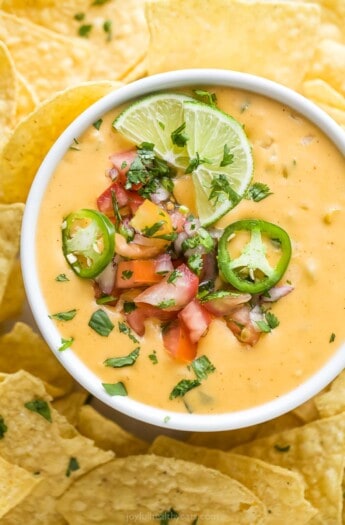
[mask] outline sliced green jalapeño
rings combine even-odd
[[[62,231],[62,243],[63,253],[69,265],[78,276],[84,278],[93,278],[102,272],[111,260],[114,254],[115,242],[115,231],[114,226],[110,220],[103,214],[95,210],[87,209],[82,209],[71,213],[64,219],[61,227]]]
[[[253,294],[263,293],[275,285],[282,277],[286,270],[290,260],[291,254],[291,244],[289,236],[283,229],[276,225],[263,220],[253,219],[247,219],[238,221],[228,226],[225,230],[219,242],[218,253],[218,262],[220,271],[223,278],[230,283],[233,287],[242,292]],[[239,256],[235,257],[231,257],[231,240],[242,232],[249,232],[250,236],[249,242],[245,244]],[[272,267],[266,256],[267,250],[267,243],[264,242],[263,237],[267,240],[274,253],[274,266]]]

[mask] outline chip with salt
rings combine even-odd
[[[218,0],[168,0],[164,2],[152,2],[147,4],[147,14],[151,38],[148,53],[148,70],[149,74],[178,69],[204,67],[229,69],[257,74],[279,82],[293,88],[298,88],[303,79],[313,55],[315,45],[318,38],[316,29],[320,22],[320,8],[315,4],[310,4],[280,1],[268,2],[260,0],[250,2]]]
[[[232,452],[258,458],[276,465],[290,469],[299,473],[303,476],[306,484],[306,497],[315,508],[319,511],[311,523],[320,524],[342,524],[341,518],[343,501],[342,484],[345,458],[344,454],[345,444],[345,413],[336,416],[315,421],[295,429],[287,430],[265,438],[251,442],[235,448]]]
[[[93,440],[98,447],[107,450],[111,450],[115,452],[117,457],[123,457],[138,454],[142,454],[148,450],[148,443],[136,437],[123,429],[113,421],[104,417],[90,405],[84,405],[79,412],[76,427],[81,434]]]
[[[19,260],[15,260],[12,266],[2,300],[0,303],[0,323],[8,319],[18,316],[22,311],[25,301],[25,293],[23,283],[20,261]]]
[[[267,463],[257,459],[203,447],[197,447],[163,436],[159,436],[150,447],[150,452],[165,457],[172,457],[200,464],[217,470],[235,479],[244,485],[261,499],[267,507],[268,511],[266,523],[272,525],[285,525],[290,522],[299,525],[307,523],[317,512],[304,497],[304,484],[302,479],[298,474]]]
[[[6,46],[0,41],[0,127],[1,131],[0,140],[0,147],[5,143],[10,133],[10,131],[14,124],[17,107],[17,100],[16,96],[17,80],[16,74],[13,62]]]
[[[311,99],[318,103],[322,103],[345,111],[345,97],[324,80],[320,79],[312,79],[303,83],[302,88],[302,92],[306,97]]]
[[[38,98],[33,88],[23,76],[16,70],[17,80],[17,106],[15,120],[17,125],[23,118],[34,110],[38,104]]]
[[[345,412],[345,370],[331,383],[329,390],[318,395],[314,399],[315,404],[319,413],[322,418],[334,416]]]
[[[22,218],[24,209],[24,204],[16,203],[11,205],[0,205],[0,304],[3,298],[7,284],[19,247],[20,234]],[[3,175],[0,169],[1,179]]]
[[[13,373],[23,369],[35,375],[53,387],[51,394],[62,396],[72,390],[74,383],[72,378],[60,364],[42,338],[36,333],[26,324],[21,322],[17,322],[10,332],[6,333],[0,337],[0,372],[9,373]]]
[[[213,523],[228,525],[232,523],[252,525],[265,523],[265,507],[259,499],[241,484],[216,470],[181,460],[150,455],[140,455],[117,459],[94,470],[73,484],[69,491],[63,495],[58,505],[58,509],[70,525],[90,525],[96,523],[115,525],[130,522],[138,522],[153,525],[161,518],[161,523],[169,523],[169,516],[173,516],[185,525],[195,523],[202,525]],[[166,514],[166,521],[162,519]]]
[[[51,406],[42,382],[24,371],[8,376],[0,383],[0,414],[6,429],[0,443],[0,457],[26,470],[41,482],[15,507],[1,519],[1,525],[16,525],[20,524],[33,525],[41,524],[48,525],[61,525],[65,522],[58,513],[55,506],[56,500],[78,477],[82,476],[92,469],[112,459],[113,453],[103,451],[95,447],[91,441],[83,437],[59,414]]]
[[[5,146],[0,157],[0,201],[7,202],[25,201],[33,179],[41,162],[52,145],[65,128],[84,110],[98,99],[120,86],[118,82],[103,81],[101,82],[87,82],[70,88],[41,104],[36,110],[21,121]]]
[[[53,408],[56,410],[67,419],[69,423],[75,426],[77,422],[78,418],[78,414],[81,408],[86,401],[89,394],[84,390],[75,390],[69,394],[54,401],[52,403]]]
[[[116,80],[121,79],[131,71],[145,56],[149,41],[149,37],[145,13],[145,0],[105,0],[89,2],[91,0],[51,0],[47,2],[31,2],[20,0],[4,0],[2,9],[6,11],[29,20],[50,30],[79,40],[88,45],[90,53],[88,59],[90,68],[88,80]]]
[[[345,66],[345,43],[338,42],[331,39],[322,39],[316,47],[312,65],[307,75],[306,80],[311,80],[315,78],[321,79],[328,83],[336,90],[345,96],[345,80],[344,76]]]

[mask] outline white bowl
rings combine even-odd
[[[341,346],[337,351],[319,371],[297,388],[269,402],[244,410],[214,415],[202,415],[171,412],[143,404],[128,397],[111,397],[105,393],[98,377],[71,351],[59,352],[61,337],[56,327],[49,318],[44,296],[41,291],[34,248],[39,208],[49,181],[57,165],[65,154],[74,138],[79,136],[90,126],[108,111],[135,98],[160,90],[172,89],[190,85],[213,85],[233,87],[260,94],[283,103],[303,115],[321,129],[331,140],[345,157],[345,133],[329,116],[312,103],[296,92],[266,79],[242,73],[212,69],[195,69],[170,72],[148,77],[125,86],[99,100],[82,113],[62,134],[46,156],[34,180],[27,202],[23,221],[21,251],[23,274],[28,300],[40,331],[59,361],[80,384],[102,402],[116,410],[136,419],[156,426],[185,431],[219,431],[246,427],[269,420],[290,411],[306,401],[316,394],[338,375],[345,366],[345,345]]]

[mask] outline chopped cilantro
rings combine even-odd
[[[125,386],[122,382],[112,384],[108,383],[102,383],[102,385],[107,393],[111,396],[127,396],[128,394],[127,390]]]
[[[128,314],[135,310],[137,308],[136,304],[132,301],[124,301],[123,306],[123,308],[124,312]]]
[[[258,202],[264,199],[270,195],[272,195],[272,193],[267,185],[263,183],[257,182],[251,185],[248,189],[246,193],[246,197],[248,200],[252,200],[256,202]]]
[[[240,107],[240,113],[242,113],[246,111],[250,105],[250,102],[248,101],[246,101],[242,103]]]
[[[74,16],[74,18],[76,21],[80,21],[84,20],[85,16],[85,13],[79,12],[80,13],[76,13]]]
[[[335,342],[334,341],[336,337],[335,333],[332,333],[329,339],[329,343]]]
[[[268,311],[265,314],[266,319],[269,326],[272,329],[276,328],[280,323],[277,317],[272,313]]]
[[[154,225],[144,227],[142,230],[143,235],[149,237],[153,237],[158,231],[162,229],[162,228],[166,222],[165,220],[161,220],[153,224]]]
[[[198,90],[194,90],[194,92],[198,99],[207,104],[211,106],[215,107],[217,103],[217,98],[215,93],[212,93],[206,90],[196,89]]]
[[[141,347],[137,347],[137,348],[128,354],[127,356],[111,358],[106,359],[103,363],[105,366],[115,368],[121,368],[127,366],[132,366],[136,361],[139,356],[140,348]]]
[[[74,341],[74,338],[72,337],[66,339],[64,338],[61,339],[61,344],[59,348],[58,349],[59,352],[65,351],[66,349],[70,348]]]
[[[157,364],[158,364],[158,359],[156,353],[156,352],[154,349],[152,353],[148,355],[148,357],[154,365]]]
[[[275,444],[274,447],[278,452],[288,452],[290,450],[291,446],[289,445],[283,445]]]
[[[216,370],[214,366],[210,361],[206,355],[202,355],[194,360],[193,362],[192,360],[191,366],[198,380],[201,381],[207,378],[209,374],[215,371]]]
[[[154,519],[159,520],[160,520],[160,525],[169,525],[169,521],[172,519],[174,519],[179,518],[179,514],[173,508],[169,508],[171,509],[167,511],[164,511],[160,514],[156,516],[154,516]]]
[[[192,525],[197,525],[199,520],[199,519],[198,515],[193,521],[191,524]]]
[[[176,304],[175,300],[171,298],[161,302],[157,305],[159,307],[157,308],[165,309],[176,305]]]
[[[158,124],[162,130],[165,130],[165,124],[163,122],[159,121],[158,120]]]
[[[227,200],[233,203],[233,204],[237,204],[240,200],[238,195],[232,188],[227,177],[223,174],[219,174],[214,176],[211,182],[211,190],[209,196],[209,200],[214,201],[214,205],[221,203]]]
[[[93,26],[90,24],[83,24],[85,25],[81,25],[78,30],[78,35],[85,38],[88,38]]]
[[[107,40],[108,42],[111,41],[112,37],[112,21],[110,20],[105,20],[103,24],[103,29],[104,31],[107,35]]]
[[[186,144],[189,138],[184,132],[186,125],[185,121],[184,123],[171,133],[171,137],[173,144],[174,144],[180,147],[184,147]]]
[[[98,130],[99,130],[103,122],[103,119],[101,118],[99,119],[92,124],[95,129]]]
[[[93,313],[89,321],[88,325],[97,333],[102,336],[108,337],[112,330],[113,330],[114,326],[109,317],[107,313],[103,309],[99,309]]]
[[[129,280],[133,275],[134,272],[130,270],[124,270],[121,275],[121,279],[125,280]]]
[[[91,5],[92,6],[102,5],[110,1],[111,0],[94,0]]]
[[[130,328],[126,323],[119,321],[118,324],[118,326],[120,333],[123,333],[127,335],[134,343],[139,343],[138,339],[134,336]]]
[[[167,283],[176,285],[175,284],[177,279],[182,277],[183,273],[179,270],[176,269],[172,271],[167,279]]]
[[[228,145],[226,144],[225,143],[224,148],[223,158],[220,164],[221,167],[224,167],[230,165],[233,161],[234,156],[231,152],[230,154],[230,149]]]
[[[55,313],[48,316],[51,319],[53,319],[61,321],[67,321],[72,320],[75,316],[77,312],[76,308],[68,311]]]
[[[69,278],[65,275],[67,274],[62,273],[58,275],[57,275],[55,279],[55,281],[60,282],[64,282],[69,281]]]
[[[195,380],[183,379],[174,387],[170,394],[169,399],[174,399],[178,397],[182,397],[189,391],[197,387],[201,384],[199,380]]]
[[[3,417],[1,415],[0,417],[0,439],[3,439],[5,434],[6,433],[8,429],[7,425],[6,425]]]
[[[35,412],[47,420],[47,421],[52,422],[50,407],[46,401],[41,399],[35,399],[31,401],[24,404],[25,408],[33,412]]]
[[[184,240],[182,244],[182,250],[185,251],[189,249],[193,249],[203,245],[207,254],[212,251],[214,247],[214,242],[211,236],[206,229],[200,227],[197,232],[197,233],[190,237]]]
[[[187,261],[187,264],[191,271],[192,271],[198,276],[200,276],[203,266],[203,259],[201,254],[195,253],[190,256]]]
[[[168,423],[170,421],[171,417],[169,416],[165,416],[163,420],[164,423]]]
[[[71,473],[80,469],[80,466],[77,459],[75,457],[71,457],[68,464],[65,475],[67,476],[65,477],[70,477]]]
[[[200,156],[198,152],[196,152],[196,154],[195,158],[191,159],[189,164],[186,169],[185,172],[187,174],[191,173],[197,169],[200,164],[209,164],[212,162],[208,159],[204,159],[200,158]]]
[[[97,300],[96,298],[96,304],[100,305],[109,304],[117,301],[118,299],[118,297],[113,295],[105,295],[101,297],[100,296]]]

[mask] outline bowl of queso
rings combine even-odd
[[[248,426],[276,417],[300,405],[327,385],[345,366],[345,267],[343,263],[345,240],[343,233],[345,206],[345,132],[332,119],[300,95],[271,81],[246,74],[217,70],[187,70],[156,75],[127,85],[99,100],[75,120],[58,139],[43,162],[32,185],[24,216],[21,251],[25,285],[35,321],[57,358],[83,387],[107,405],[137,420],[172,429],[200,431],[233,429]]]

